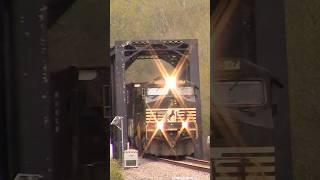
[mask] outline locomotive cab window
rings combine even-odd
[[[182,88],[178,88],[178,93],[184,96],[190,96],[194,95],[194,88],[192,87],[180,87]]]
[[[155,96],[166,95],[170,94],[170,90],[165,88],[148,88],[147,91],[147,95],[150,96]],[[182,96],[190,96],[194,95],[194,89],[191,87],[178,87],[177,89],[176,87],[176,92]]]
[[[164,88],[148,88],[147,91],[147,95],[150,96],[154,96],[165,95],[169,92]]]
[[[265,87],[263,81],[223,81],[214,83],[215,88],[216,86],[216,97],[217,95],[215,102],[217,104],[229,106],[235,105],[237,106],[241,105],[246,106],[261,106],[265,104],[267,100],[266,99],[266,94]]]

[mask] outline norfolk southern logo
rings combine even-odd
[[[176,122],[177,116],[177,110],[173,109],[169,109],[166,114],[166,118],[168,122]]]

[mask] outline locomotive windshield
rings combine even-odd
[[[174,91],[167,88],[157,87],[151,87],[147,88],[145,100],[146,103],[152,106],[153,103],[160,102],[160,107],[167,107],[165,108],[176,106],[178,107],[183,105],[179,103],[184,100],[185,106],[192,107],[195,101],[194,91],[194,87],[190,87],[186,86],[188,87],[176,87]]]
[[[165,95],[169,92],[164,88],[148,88],[147,91],[147,95],[150,96],[152,96]]]
[[[166,95],[170,92],[165,88],[148,88],[147,91],[147,95],[149,96],[153,96]],[[176,88],[178,94],[182,96],[190,96],[194,95],[194,89],[191,87],[180,87]]]
[[[226,105],[262,105],[266,102],[266,98],[264,86],[262,82],[263,81],[223,81],[219,82],[213,83],[216,90],[215,101],[217,104]]]

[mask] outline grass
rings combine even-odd
[[[121,168],[118,162],[119,161],[114,160],[110,160],[110,179],[113,180],[124,180],[124,178],[122,174]]]

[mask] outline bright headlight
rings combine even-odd
[[[172,89],[176,88],[176,77],[170,76],[166,78],[165,77],[166,86],[167,88]]]
[[[184,128],[188,128],[188,122],[184,121],[183,123],[182,121],[182,127]]]
[[[161,121],[157,121],[157,129],[161,129],[162,130],[164,126],[164,123]]]

